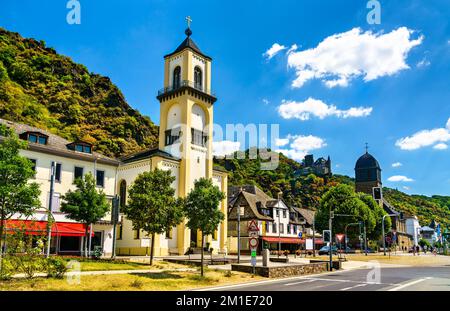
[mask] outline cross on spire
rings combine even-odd
[[[367,141],[365,144],[366,153],[368,153],[368,151],[369,147]]]
[[[191,29],[190,28],[190,25],[192,21],[191,17],[189,16],[188,15],[185,19],[187,23],[187,28]]]

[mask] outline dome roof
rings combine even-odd
[[[376,168],[381,170],[380,166],[378,162],[372,155],[367,152],[359,158],[356,163],[355,169],[363,169]]]

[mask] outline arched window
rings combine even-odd
[[[197,65],[194,69],[194,87],[201,90],[203,89],[202,86],[202,72],[201,70]]]
[[[181,77],[181,68],[182,67],[178,66],[174,69],[173,74],[173,89],[176,89],[180,87]]]
[[[120,182],[119,190],[120,196],[120,207],[121,209],[125,207],[126,201],[126,195],[127,187],[125,179]]]

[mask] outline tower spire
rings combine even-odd
[[[367,141],[365,144],[366,155],[368,152],[369,147]]]
[[[187,16],[185,19],[187,23],[187,27],[185,31],[185,33],[189,38],[192,34],[192,32],[190,28],[190,23],[191,25],[192,20],[190,16]]]

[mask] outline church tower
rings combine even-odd
[[[160,102],[159,149],[164,151],[180,159],[180,163],[178,191],[178,196],[185,197],[194,186],[195,181],[202,177],[213,178],[212,138],[213,128],[213,105],[216,99],[211,90],[211,63],[212,59],[201,51],[191,38],[192,32],[190,28],[190,18],[187,17],[188,26],[185,32],[186,38],[173,52],[164,56],[164,88],[158,92],[157,98]],[[188,247],[191,239],[197,240],[197,235],[189,237],[187,230],[180,224],[178,244],[179,250]]]
[[[363,192],[367,194],[374,195],[373,188],[382,188],[381,175],[381,170],[380,166],[378,162],[372,155],[368,153],[367,146],[366,149],[366,153],[359,158],[356,163],[355,168],[355,176],[356,192]]]

